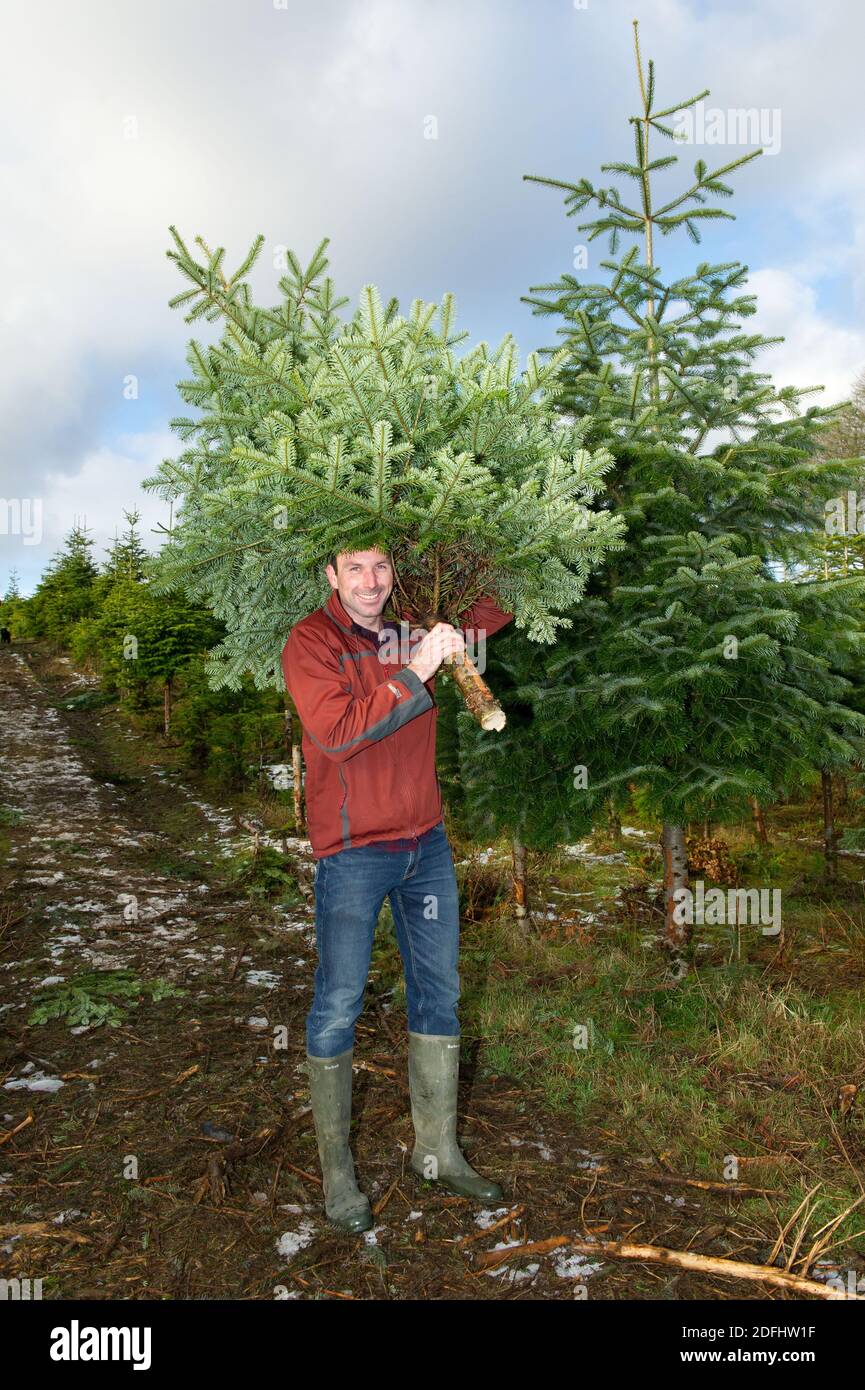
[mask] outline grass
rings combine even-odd
[[[55,708],[66,711],[88,711],[101,708],[107,705],[117,703],[119,696],[115,693],[104,692],[100,689],[95,689],[55,701]]]
[[[569,940],[560,931],[566,907],[553,925],[538,915],[533,930],[517,924],[507,904],[493,900],[476,921],[463,922],[461,952],[461,1028],[465,1040],[482,1040],[482,1066],[541,1090],[545,1104],[607,1134],[611,1152],[649,1154],[680,1175],[723,1181],[737,1162],[741,1181],[776,1193],[736,1208],[763,1222],[784,1224],[816,1183],[820,1205],[808,1216],[810,1233],[864,1194],[858,1173],[865,1150],[865,1114],[855,1106],[841,1115],[841,1086],[865,1084],[865,906],[857,861],[846,861],[843,902],[817,901],[811,895],[820,884],[822,861],[810,848],[792,839],[763,849],[735,827],[723,832],[743,885],[782,888],[784,937],[764,938],[756,925],[741,927],[738,942],[731,928],[694,926],[695,938],[709,949],[696,954],[696,967],[680,984],[672,984],[646,924],[623,915],[617,889],[649,883],[652,855],[638,844],[625,842],[625,860],[610,865],[546,855],[535,869],[529,893],[538,908],[552,884],[576,897],[556,897],[557,904],[577,903],[593,920]],[[378,932],[375,958],[380,974],[402,1002],[401,967],[390,932]],[[841,1222],[831,1240],[851,1239],[865,1227],[864,1203]],[[609,846],[595,841],[591,849],[609,852]]]
[[[799,1260],[826,1238],[830,1255],[847,1243],[865,1251],[862,1169],[865,1158],[865,994],[865,860],[841,859],[839,883],[826,885],[820,847],[820,803],[809,804],[773,808],[769,815],[770,845],[758,846],[748,825],[713,828],[726,843],[741,885],[782,889],[783,936],[766,939],[756,927],[695,926],[694,970],[678,984],[671,983],[654,940],[658,920],[653,898],[660,870],[659,854],[650,841],[627,836],[620,849],[609,837],[594,836],[589,856],[531,855],[529,894],[536,916],[530,927],[517,922],[510,911],[508,858],[461,868],[461,1028],[468,1048],[478,1041],[477,1068],[525,1083],[527,1095],[512,1102],[516,1111],[541,1102],[574,1118],[621,1173],[645,1161],[680,1176],[769,1188],[769,1195],[738,1196],[729,1217],[738,1232],[781,1241],[781,1256]],[[257,903],[292,895],[291,858],[265,847],[234,862],[237,878]],[[370,993],[392,989],[395,1008],[404,1007],[405,993],[390,909],[385,903],[375,938]],[[103,761],[117,785],[131,785],[149,764],[117,737]],[[162,871],[173,877],[193,876],[188,861],[160,848]],[[168,827],[179,814],[166,787],[159,805]],[[865,819],[865,805],[851,798],[842,823]],[[456,860],[477,852],[451,835]],[[99,735],[108,745],[116,718],[112,711]],[[845,1108],[843,1087],[859,1088],[857,1099]],[[839,1216],[838,1229],[819,1232]]]
[[[256,849],[242,852],[230,858],[227,865],[226,881],[253,901],[279,902],[287,906],[298,904],[304,900],[297,884],[296,872],[293,859],[267,844]]]

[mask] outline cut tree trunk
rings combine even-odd
[[[443,664],[447,667],[463,697],[470,712],[483,729],[499,731],[506,725],[506,714],[468,655],[464,655],[461,659],[454,654],[446,658]]]
[[[618,813],[615,803],[612,798],[607,802],[608,823],[611,836],[616,846],[621,847],[623,840],[621,819]]]
[[[838,859],[837,848],[837,836],[834,820],[833,789],[831,772],[825,769],[821,769],[821,776],[823,800],[823,834],[826,865],[826,877],[834,880],[837,876]]]
[[[506,724],[505,712],[467,653],[460,658],[455,654],[446,657],[442,665],[452,676],[465,701],[468,710],[484,730],[500,731]],[[417,621],[430,632],[440,622],[447,621],[438,612],[425,609],[419,613]],[[405,612],[409,619],[417,609],[407,605]]]
[[[526,869],[526,850],[525,846],[518,836],[514,835],[512,839],[512,854],[515,915],[518,920],[524,921],[528,915]]]
[[[677,901],[674,895],[676,890],[688,888],[687,853],[683,826],[665,823],[662,830],[661,843],[664,865],[664,894],[665,916],[662,943],[663,949],[668,953],[676,974],[680,977],[687,973],[688,967],[685,953],[691,939],[691,925],[686,921],[678,921],[675,912]]]
[[[763,811],[760,802],[756,796],[751,798],[751,805],[755,830],[759,843],[765,847],[769,844]]]
[[[164,733],[167,737],[170,731],[171,711],[171,695],[172,679],[170,676],[164,681],[163,690],[163,704]]]

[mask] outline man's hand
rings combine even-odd
[[[452,654],[465,654],[465,640],[463,634],[450,624],[442,622],[435,625],[421,640],[407,668],[411,670],[424,682],[430,679],[445,659]]]

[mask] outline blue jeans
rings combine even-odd
[[[408,1027],[412,1032],[453,1036],[459,1035],[457,1007],[461,987],[458,973],[459,929],[458,892],[451,850],[442,821],[421,836],[415,850],[393,851],[369,845],[346,849],[315,861],[317,964],[314,980],[314,999],[306,1020],[307,1053],[319,1057],[335,1057],[353,1046],[356,1021],[362,1010],[375,928],[385,896],[389,896],[406,983]]]

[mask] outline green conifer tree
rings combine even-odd
[[[103,595],[97,612],[72,632],[72,650],[77,659],[95,659],[106,690],[119,689],[135,708],[144,708],[148,702],[148,686],[158,682],[163,706],[163,729],[166,736],[170,730],[173,685],[175,678],[195,656],[208,651],[222,635],[222,629],[203,605],[190,602],[181,595],[174,595],[169,602],[155,592],[149,582],[115,574],[112,568],[113,581]]]
[[[865,467],[856,479],[856,486],[835,497],[828,499],[824,507],[825,525],[810,572],[828,579],[829,575],[846,575],[853,571],[865,571]],[[865,458],[865,371],[853,385],[850,400],[841,408],[836,419],[827,429],[822,446],[823,457]]]
[[[99,570],[90,553],[95,543],[86,533],[87,528],[76,521],[62,549],[53,557],[25,608],[27,635],[49,639],[65,646],[74,623],[94,612],[96,604],[94,588]]]
[[[167,253],[192,286],[170,302],[190,309],[186,319],[223,320],[225,330],[217,345],[189,344],[190,377],[178,389],[199,414],[171,422],[190,447],[175,460],[166,460],[145,486],[177,502],[176,523],[152,573],[161,592],[182,585],[226,624],[226,636],[211,655],[208,671],[214,682],[235,687],[247,669],[261,688],[282,686],[280,655],[290,627],[328,596],[324,563],[331,551],[380,545],[391,554],[395,567],[394,613],[429,626],[442,619],[455,621],[484,593],[499,601],[533,642],[550,644],[569,621],[562,612],[578,603],[591,567],[620,541],[621,523],[609,510],[591,510],[611,459],[604,451],[583,448],[583,424],[558,418],[553,410],[562,353],[542,367],[534,353],[520,374],[517,347],[509,334],[494,351],[483,342],[459,357],[453,349],[467,334],[455,332],[453,295],[436,304],[415,299],[406,318],[393,298],[385,306],[376,287],[367,285],[350,320],[342,321],[322,242],[305,271],[290,251],[279,305],[265,309],[254,304],[245,278],[263,245],[260,236],[235,274],[224,277],[222,247],[197,261],[172,227],[175,249]],[[454,677],[468,696],[463,672],[454,667]]]
[[[0,626],[7,628],[13,639],[24,629],[24,612],[27,601],[21,596],[19,580],[17,569],[13,568],[10,572],[4,596],[0,601]]]
[[[746,265],[700,261],[692,273],[669,278],[658,261],[657,242],[683,228],[698,243],[702,223],[732,214],[706,201],[732,192],[723,178],[761,152],[741,156],[710,172],[701,158],[682,191],[659,196],[656,183],[678,162],[675,155],[652,157],[650,141],[676,137],[669,122],[707,94],[658,109],[653,64],[644,69],[634,26],[641,110],[631,118],[634,158],[602,166],[627,181],[628,189],[533,176],[532,180],[564,191],[568,216],[594,208],[597,215],[579,224],[590,243],[609,235],[602,281],[570,274],[525,296],[538,314],[555,318],[568,354],[557,409],[584,422],[586,445],[611,451],[615,461],[601,506],[618,506],[628,525],[627,548],[592,578],[555,650],[527,666],[514,634],[504,636],[491,656],[490,671],[505,705],[528,705],[540,803],[515,822],[509,766],[479,789],[486,809],[501,829],[528,834],[548,809],[551,834],[567,826],[560,787],[572,787],[575,807],[623,807],[634,784],[662,824],[667,908],[664,941],[680,974],[687,968],[688,925],[675,917],[675,890],[688,886],[684,828],[691,819],[744,813],[752,797],[769,800],[804,768],[840,765],[856,757],[862,718],[845,703],[851,684],[832,667],[837,633],[857,624],[864,584],[856,577],[795,582],[824,524],[824,503],[853,479],[862,461],[820,457],[821,439],[838,410],[802,405],[807,391],[777,387],[753,360],[773,340],[743,330],[742,321],[756,312],[754,296],[745,293]],[[466,725],[465,762],[479,767],[479,743]]]
[[[120,537],[116,535],[101,571],[97,587],[101,593],[106,592],[115,582],[122,580],[141,582],[145,577],[148,558],[148,554],[139,534],[138,525],[141,518],[136,507],[131,511],[123,509],[127,524],[127,529]]]

